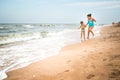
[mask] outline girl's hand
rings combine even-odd
[[[85,26],[87,26],[89,24],[87,23]]]

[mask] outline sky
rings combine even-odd
[[[119,22],[120,20],[120,0],[0,0],[0,23],[78,23],[81,21],[87,22],[87,18],[86,15],[90,13],[92,14],[92,17],[96,19],[98,24],[108,24],[114,22]]]

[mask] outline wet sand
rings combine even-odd
[[[119,27],[115,25],[116,26],[111,26],[102,28],[101,30],[101,34],[100,36],[81,43],[78,43],[66,46],[62,49],[58,55],[50,57],[46,59],[33,63],[26,67],[11,71],[7,73],[8,77],[8,78],[4,80],[120,80],[120,25]]]

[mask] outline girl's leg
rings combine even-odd
[[[92,30],[91,32],[94,38],[94,34]]]
[[[88,31],[88,35],[87,39],[89,39],[89,37],[91,30],[89,26]]]
[[[85,30],[83,33],[84,37],[84,42],[85,40]]]
[[[93,38],[94,36],[94,34],[92,30],[94,27],[91,27],[91,31]]]
[[[81,32],[81,40],[82,38],[82,30]]]

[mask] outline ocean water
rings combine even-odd
[[[76,43],[81,41],[80,36],[80,30],[76,29],[79,27],[79,24],[0,24],[0,80],[3,78],[7,77],[5,73],[8,71],[22,67],[27,65],[31,63],[32,62],[39,60],[44,59],[51,56],[55,55],[59,53],[60,49],[66,45]],[[99,27],[100,29],[102,25],[97,25],[94,30],[97,37],[99,34]],[[87,28],[86,31],[87,33]]]

